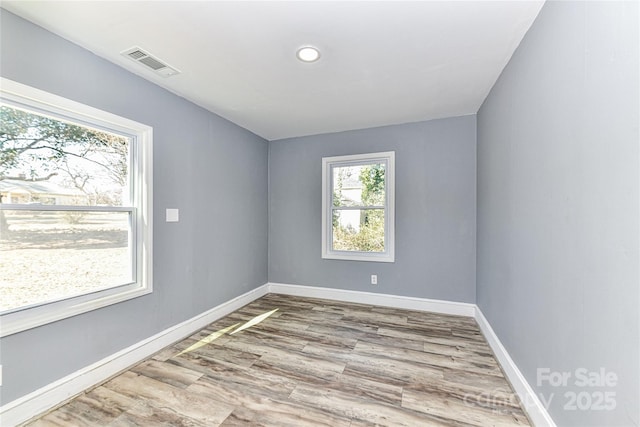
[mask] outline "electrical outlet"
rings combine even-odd
[[[0,386],[2,386],[2,365],[0,365]]]
[[[377,279],[377,275],[371,275],[371,284],[373,285],[377,285],[378,281]]]

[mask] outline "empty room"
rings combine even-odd
[[[2,0],[0,7],[0,426],[622,426],[640,426],[640,6],[635,1],[34,1]]]

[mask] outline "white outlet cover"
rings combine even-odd
[[[166,211],[166,222],[179,222],[179,209],[171,208],[167,208]]]

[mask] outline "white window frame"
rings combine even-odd
[[[395,151],[342,156],[326,157],[322,159],[322,259],[382,262],[395,262],[395,155]],[[332,249],[333,231],[332,221],[333,215],[333,177],[332,168],[337,167],[364,165],[384,162],[386,166],[385,175],[385,203],[384,207],[385,215],[385,252],[339,251]]]
[[[38,209],[63,210],[74,210],[121,212],[130,212],[132,232],[132,240],[130,244],[135,254],[133,258],[135,275],[132,283],[114,287],[53,302],[23,308],[8,312],[0,316],[0,336],[2,337],[144,295],[152,292],[152,177],[152,149],[153,131],[151,127],[50,93],[4,78],[0,78],[0,98],[7,104],[58,117],[67,119],[78,124],[114,132],[130,137],[132,141],[131,148],[132,162],[131,171],[133,175],[132,206],[115,207],[39,206]],[[4,210],[33,210],[32,206],[15,204],[2,204]]]

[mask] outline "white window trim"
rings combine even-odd
[[[395,262],[395,151],[354,155],[326,157],[322,159],[322,249],[322,259],[382,262]],[[332,250],[332,180],[331,168],[335,166],[342,166],[372,163],[383,160],[387,165],[385,176],[385,188],[386,202],[384,207],[385,211],[385,252],[377,253],[353,251],[338,251]]]
[[[152,150],[153,132],[151,127],[53,94],[4,78],[0,78],[0,96],[8,102],[45,112],[51,112],[79,123],[85,123],[92,127],[100,127],[127,135],[135,139],[133,161],[136,166],[132,168],[139,176],[133,181],[137,187],[134,191],[136,199],[134,208],[107,208],[111,211],[131,211],[134,218],[132,230],[136,243],[136,275],[134,283],[128,284],[54,302],[7,313],[0,316],[0,337],[7,336],[39,326],[100,308],[144,295],[152,292],[152,249],[153,245],[152,238],[152,181],[153,177],[152,162]],[[10,204],[3,207],[10,208]]]

